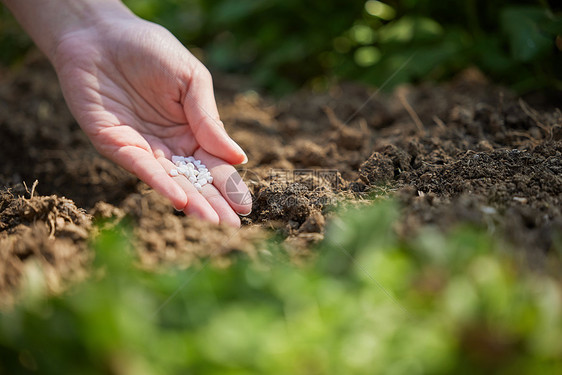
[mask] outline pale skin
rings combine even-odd
[[[236,172],[232,165],[246,163],[247,158],[244,152],[227,134],[218,114],[209,72],[172,34],[162,27],[136,17],[118,0],[0,0],[7,6],[55,67],[66,102],[72,113],[97,150],[103,155],[137,176],[169,200],[176,209],[212,222],[240,226],[239,215],[248,215],[251,210],[251,203],[232,201],[226,192],[226,180]],[[214,177],[213,183],[204,186],[200,194],[184,176],[171,177],[168,172],[174,167],[170,159],[172,155],[194,156],[206,165]],[[238,186],[238,191],[247,193],[247,187],[243,183]]]

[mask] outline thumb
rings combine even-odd
[[[193,71],[183,104],[183,109],[197,141],[205,151],[231,164],[244,164],[248,161],[245,153],[242,149],[227,133],[222,122],[220,121],[213,90],[212,79],[210,74],[206,68],[199,64]]]

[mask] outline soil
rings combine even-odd
[[[411,237],[429,224],[446,231],[462,221],[483,227],[523,250],[530,264],[540,266],[558,244],[555,240],[562,232],[562,112],[541,98],[530,103],[489,82],[476,70],[467,70],[448,83],[401,87],[390,95],[378,94],[374,89],[355,84],[342,84],[322,93],[303,91],[281,100],[266,99],[253,91],[240,91],[240,79],[229,76],[215,76],[219,109],[230,134],[247,150],[250,162],[240,172],[252,191],[254,202],[252,214],[244,219],[242,230],[202,223],[173,210],[168,202],[137,179],[98,154],[68,112],[54,73],[43,57],[32,55],[17,69],[0,68],[0,297],[9,302],[17,289],[27,265],[40,263],[52,292],[63,290],[68,281],[83,278],[93,255],[87,243],[106,219],[131,218],[141,265],[149,267],[173,264],[184,268],[207,257],[220,260],[224,254],[239,250],[254,255],[271,232],[280,234],[287,251],[296,257],[309,255],[311,246],[323,239],[326,221],[336,203],[349,200],[363,205],[373,193],[389,192],[403,204],[402,217],[395,229],[400,236]]]

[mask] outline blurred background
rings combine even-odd
[[[304,2],[296,0],[125,0],[126,4],[138,15],[167,27],[212,70],[248,75],[251,84],[274,94],[285,94],[305,85],[319,90],[339,79],[359,81],[389,90],[401,83],[425,80],[445,80],[465,68],[475,65],[496,82],[508,85],[520,93],[544,89],[559,90],[562,86],[562,23],[560,3],[546,0],[495,1],[473,0],[452,0],[441,2],[425,0],[313,0]],[[4,8],[0,8],[0,63],[16,64],[32,43]]]

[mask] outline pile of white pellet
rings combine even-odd
[[[213,178],[210,173],[210,172],[203,163],[192,156],[186,157],[174,155],[172,157],[172,161],[177,168],[171,169],[169,174],[173,177],[180,175],[183,175],[200,191],[205,184],[213,182]]]

